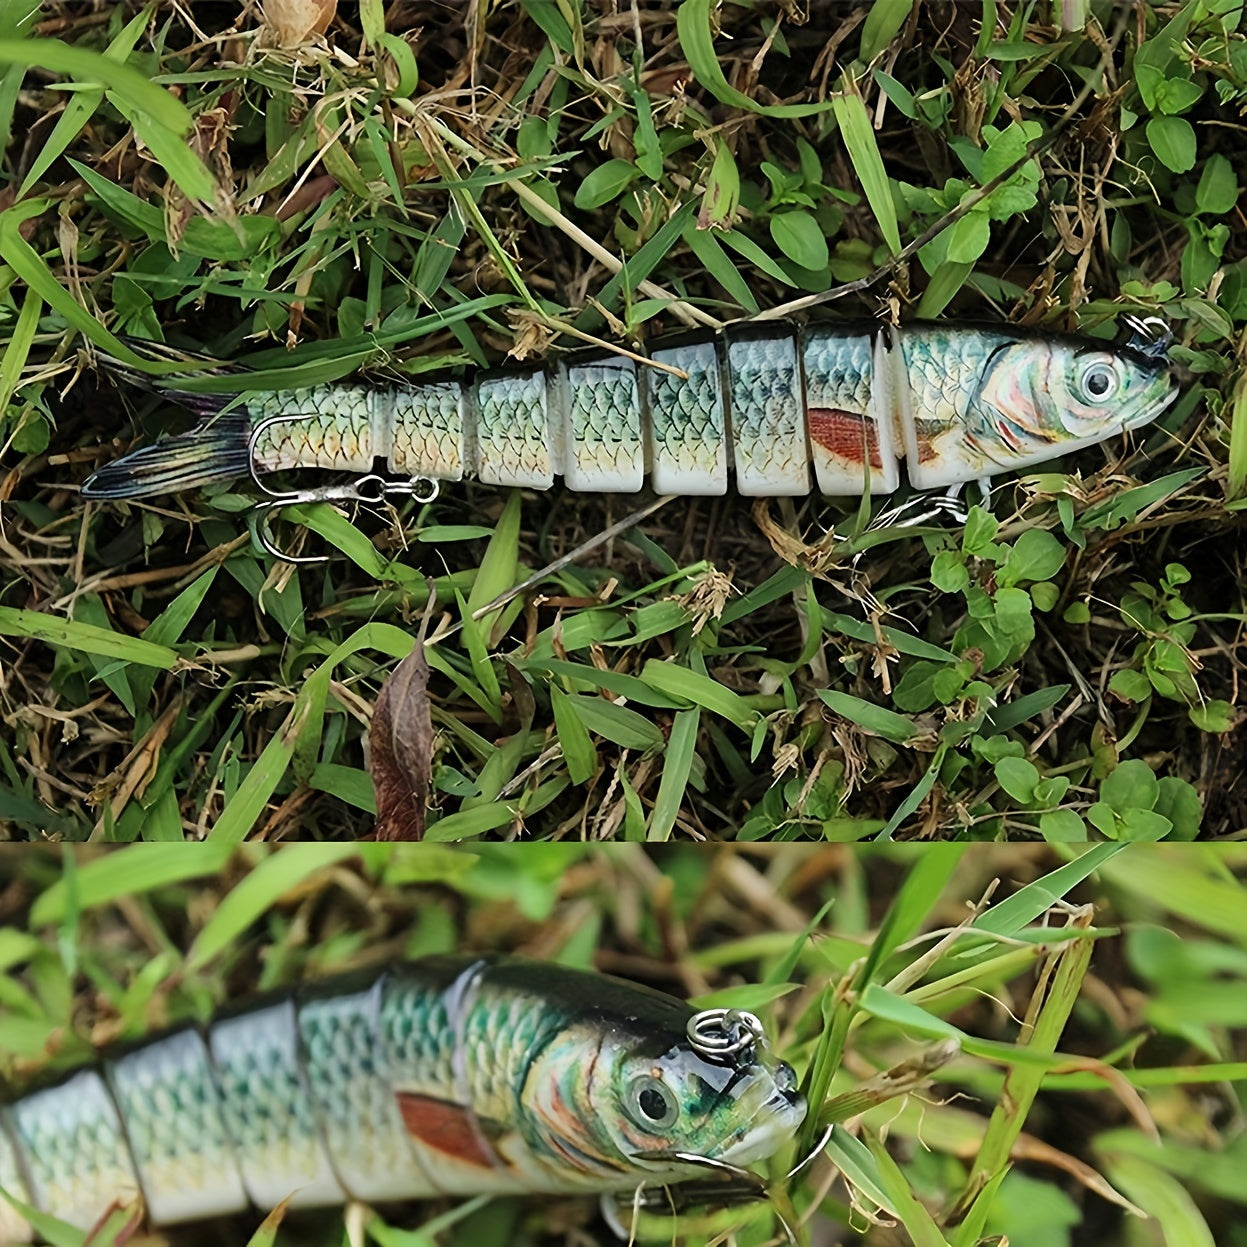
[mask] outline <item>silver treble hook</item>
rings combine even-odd
[[[376,474],[367,474],[350,481],[299,490],[276,491],[270,488],[260,477],[256,469],[256,449],[259,439],[267,429],[277,424],[297,422],[298,417],[278,415],[265,419],[252,430],[248,439],[248,467],[253,483],[266,497],[254,505],[259,514],[256,521],[255,532],[258,542],[266,552],[282,562],[307,565],[328,562],[328,555],[309,556],[293,555],[279,548],[273,539],[270,528],[271,512],[302,503],[327,502],[355,502],[376,504],[395,496],[409,496],[422,503],[432,502],[439,493],[439,482],[430,478],[414,476],[406,480],[390,481]]]
[[[919,526],[933,519],[947,517],[955,524],[964,525],[968,518],[968,505],[961,495],[966,481],[949,486],[945,494],[920,493],[893,507],[880,512],[868,526],[868,532],[895,525],[906,527]],[[980,492],[982,505],[990,509],[991,499],[994,489],[989,478],[980,478],[975,482]],[[912,514],[924,507],[928,508],[917,514]]]

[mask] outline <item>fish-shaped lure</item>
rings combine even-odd
[[[731,477],[744,495],[805,495],[813,482],[824,494],[888,493],[898,488],[902,458],[911,484],[920,490],[950,486],[1034,465],[1153,421],[1173,400],[1178,390],[1163,358],[1169,335],[1137,321],[1133,338],[1118,351],[1092,340],[1045,336],[1007,327],[969,328],[928,325],[902,328],[748,327],[707,340],[681,339],[659,344],[646,365],[615,354],[573,352],[545,369],[503,370],[400,387],[330,384],[300,390],[245,393],[245,373],[238,378],[243,401],[221,415],[226,399],[202,395],[173,395],[207,417],[196,429],[126,455],[97,471],[82,487],[87,498],[118,499],[174,491],[243,474],[312,466],[370,474],[381,459],[393,474],[432,484],[472,476],[492,485],[549,488],[559,475],[572,490],[627,492],[641,490],[646,474],[658,494],[723,495]]]
[[[79,1227],[91,1227],[113,1204],[141,1196],[151,1221],[161,1225],[276,1205],[290,1195],[294,1207],[452,1195],[610,1192],[669,1184],[767,1158],[793,1137],[806,1112],[793,1069],[764,1055],[760,1024],[750,1014],[694,1010],[682,1001],[609,977],[535,962],[444,957],[414,962],[381,973],[321,983],[146,1042],[0,1109],[0,1188],[27,1205]],[[30,1242],[31,1228],[0,1196],[0,1244]]]

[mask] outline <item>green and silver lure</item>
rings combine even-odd
[[[714,1172],[752,1178],[743,1167],[770,1156],[793,1137],[807,1110],[791,1068],[766,1056],[761,1024],[747,1012],[694,1010],[682,1001],[612,978],[533,961],[429,958],[381,973],[319,984],[224,1015],[205,1028],[183,1028],[111,1057],[0,1109],[0,1189],[23,1204],[82,1228],[90,1227],[112,1207],[141,1199],[152,1224],[165,1225],[256,1208],[267,1210],[289,1197],[294,1208],[448,1195],[623,1192],[678,1183]],[[31,1242],[32,1228],[0,1195],[0,1244]]]
[[[467,382],[451,379],[386,389],[343,383],[283,392],[245,393],[245,373],[238,378],[243,400],[222,413],[226,397],[177,393],[171,395],[206,418],[195,430],[130,453],[98,470],[82,487],[85,498],[122,499],[175,491],[249,472],[266,496],[261,507],[320,500],[379,501],[391,493],[433,498],[441,482],[472,476],[492,485],[549,488],[559,476],[572,491],[640,491],[647,475],[657,494],[724,495],[731,477],[741,495],[805,495],[813,484],[824,494],[890,493],[899,487],[902,459],[911,485],[920,490],[944,488],[1028,467],[1148,424],[1172,402],[1178,390],[1164,358],[1172,335],[1162,321],[1127,318],[1134,334],[1120,350],[1086,339],[1044,336],[1004,326],[975,328],[920,325],[901,329],[749,326],[708,340],[661,341],[646,367],[624,356],[575,352],[544,369],[488,371]],[[364,474],[348,484],[284,493],[267,488],[261,474],[309,466]],[[371,475],[379,459],[399,481]]]

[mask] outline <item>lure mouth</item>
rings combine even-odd
[[[785,1061],[773,1065],[759,1066],[748,1084],[737,1091],[737,1106],[744,1117],[742,1125],[714,1155],[717,1161],[736,1166],[745,1166],[772,1155],[791,1139],[806,1116],[807,1102],[799,1090],[796,1072]]]
[[[1124,427],[1130,429],[1141,427],[1154,421],[1168,409],[1177,399],[1180,389],[1177,380],[1165,369],[1157,379],[1165,388],[1151,400],[1140,404],[1138,410],[1128,414],[1123,422]]]
[[[731,1165],[743,1167],[773,1155],[786,1143],[791,1141],[806,1115],[807,1105],[804,1097],[794,1089],[773,1094],[761,1105],[753,1120],[741,1136],[716,1154],[715,1159]]]

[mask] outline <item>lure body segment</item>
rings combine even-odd
[[[1141,426],[1158,416],[1176,396],[1176,386],[1155,343],[1135,342],[1116,352],[1089,340],[1041,337],[1008,327],[968,329],[935,324],[892,330],[819,326],[732,330],[717,338],[658,345],[653,366],[618,355],[576,351],[543,370],[497,370],[471,381],[443,380],[403,388],[373,389],[357,384],[335,384],[282,393],[251,393],[232,409],[245,419],[217,430],[211,418],[191,433],[134,452],[99,470],[82,488],[87,497],[120,498],[163,492],[236,475],[250,463],[257,473],[312,466],[368,473],[381,460],[392,473],[442,481],[474,475],[488,484],[546,489],[560,476],[571,490],[635,493],[648,473],[658,493],[724,494],[731,474],[742,495],[804,495],[813,481],[824,494],[889,493],[899,485],[902,461],[910,483],[920,489],[945,487],[1026,467]]]
[[[433,479],[460,481],[468,468],[466,438],[469,411],[463,387],[455,382],[442,382],[388,393],[380,441],[389,445],[389,462],[396,473]]]
[[[644,460],[640,396],[635,368],[631,360],[614,355],[582,361],[562,361],[557,368],[562,410],[562,474],[567,488],[582,492],[638,492],[644,483]]]
[[[805,412],[796,341],[793,337],[749,336],[727,341],[726,360],[736,485],[739,492],[748,496],[801,495],[809,492],[809,457],[805,424]]]
[[[469,391],[470,423],[474,430],[472,472],[486,484],[544,489],[552,486],[556,469],[554,429],[550,419],[547,377],[543,372],[522,373],[485,373]]]
[[[726,423],[726,406],[718,350],[711,340],[654,350],[652,357],[660,367],[648,368],[643,375],[648,408],[647,447],[653,488],[660,494],[694,495],[721,495],[727,492],[729,444]],[[682,370],[683,378],[670,369]]]
[[[896,427],[899,413],[893,409],[895,390],[887,338],[883,333],[848,335],[826,328],[809,328],[803,336],[803,372],[805,380],[805,419],[818,489],[825,494],[851,494],[861,490],[865,466],[869,466],[871,493],[892,493],[899,485],[898,454]]]
[[[275,1205],[289,1196],[294,1207],[449,1195],[601,1192],[677,1182],[706,1171],[687,1157],[744,1165],[770,1155],[792,1137],[806,1110],[791,1069],[764,1056],[752,1042],[729,1056],[709,1053],[689,1038],[694,1012],[686,1003],[604,976],[516,960],[490,961],[448,957],[412,963],[371,976],[331,981],[221,1017],[203,1030],[182,1027],[0,1109],[0,1187],[27,1205],[86,1229],[115,1205],[141,1197],[153,1223],[168,1224]],[[31,1242],[31,1228],[0,1199],[0,1243]]]

